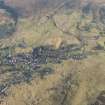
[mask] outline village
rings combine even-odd
[[[1,57],[2,57],[0,62],[2,66],[3,65],[8,65],[15,66],[16,64],[20,64],[20,63],[24,64],[31,65],[31,66],[33,69],[38,66],[42,64],[53,63],[60,63],[64,60],[72,59],[73,60],[78,60],[76,61],[84,59],[87,57],[85,53],[80,49],[82,49],[80,45],[77,45],[73,44],[75,45],[70,45],[62,47],[57,49],[53,49],[51,46],[43,46],[37,47],[33,49],[32,53],[23,54],[25,53],[14,55],[16,56],[12,56],[10,49],[8,48],[3,51],[0,52],[2,52]]]

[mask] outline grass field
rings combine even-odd
[[[3,98],[1,97],[0,101],[0,105],[89,105],[102,90],[105,90],[105,66],[104,68],[105,62],[105,54],[103,53],[99,53],[101,54],[89,56],[88,58],[80,61],[70,60],[63,61],[62,63],[58,64],[53,64],[49,63],[42,66],[45,67],[50,67],[54,69],[54,73],[50,75],[45,76],[43,79],[38,76],[37,77],[33,75],[32,79],[29,83],[23,82],[19,84],[13,85],[8,89],[6,94],[7,96]],[[32,49],[38,46],[43,45],[52,45],[55,47],[53,48],[58,48],[63,44],[79,44],[82,42],[75,37],[75,36],[79,36],[78,34],[91,37],[97,35],[102,35],[98,34],[103,30],[98,29],[96,23],[92,23],[92,17],[82,17],[80,12],[74,12],[71,14],[59,14],[54,16],[54,19],[56,23],[56,26],[54,23],[52,19],[50,19],[46,21],[46,17],[44,17],[39,20],[35,21],[34,19],[30,18],[23,18],[19,19],[17,26],[17,30],[12,36],[2,39],[0,39],[0,48],[11,47],[15,48],[14,49],[14,55],[21,53],[25,53],[32,52]],[[86,49],[91,50],[97,45],[97,43],[105,47],[104,43],[105,39],[104,38],[100,38],[100,39],[92,41],[90,39],[86,39],[87,42]],[[9,72],[7,72],[6,77],[2,74],[0,81],[5,80],[5,78],[9,76]],[[64,33],[65,30],[73,34],[68,34]],[[87,27],[84,26],[89,26],[89,30],[83,30]],[[22,45],[25,44],[25,48],[19,46]],[[2,68],[1,66],[0,69],[6,69],[6,67]],[[79,23],[79,30],[77,27]],[[83,20],[80,19],[83,18]]]

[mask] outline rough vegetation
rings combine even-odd
[[[105,66],[104,68],[105,62],[105,5],[104,7],[105,0],[87,0],[89,1],[81,0],[20,0],[5,0],[5,2],[0,0],[0,105],[105,105]]]

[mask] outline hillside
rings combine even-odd
[[[105,4],[105,0],[52,0],[7,0],[0,2],[0,65],[0,105],[105,105],[105,50]]]

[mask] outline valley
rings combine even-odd
[[[104,0],[52,0],[54,1],[48,0],[11,0],[1,0],[0,3],[0,105],[104,105],[105,103],[105,70],[105,9]]]

